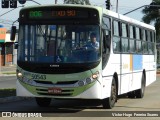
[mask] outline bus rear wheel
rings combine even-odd
[[[51,102],[51,98],[42,98],[36,97],[35,100],[36,98],[36,102],[38,106],[43,107],[48,107],[49,106]]]
[[[111,94],[109,98],[106,98],[102,100],[102,104],[104,109],[112,109],[114,106],[117,100],[117,90],[115,78],[113,76],[111,90]]]
[[[145,72],[142,73],[141,84],[141,88],[137,90],[132,91],[128,93],[127,94],[129,98],[143,98],[144,96],[146,83]]]

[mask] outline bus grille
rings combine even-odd
[[[57,94],[54,94],[48,93],[48,89],[41,89],[37,88],[36,90],[39,95],[53,96],[72,96],[74,91],[75,90],[61,90],[63,91],[59,94],[55,93]]]
[[[33,80],[37,83],[43,84],[47,84],[50,85],[48,84],[53,85],[53,84],[56,85],[65,85],[74,84],[79,80],[71,81],[58,81],[57,83],[53,83],[50,81],[43,81]]]

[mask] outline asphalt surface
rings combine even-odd
[[[16,65],[11,65],[13,66],[0,66],[0,89],[11,88],[16,88]]]
[[[0,89],[12,88],[16,88],[16,76],[14,75],[10,76],[0,76]]]

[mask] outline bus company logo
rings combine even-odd
[[[11,112],[2,112],[2,117],[12,117],[12,116]]]
[[[59,67],[59,65],[50,65],[50,67]]]

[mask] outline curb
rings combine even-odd
[[[32,98],[24,97],[10,96],[12,97],[8,97],[0,98],[0,104],[5,103],[18,101],[25,100],[29,99],[28,100]]]
[[[4,73],[0,74],[0,76],[16,76],[16,74],[11,74]]]

